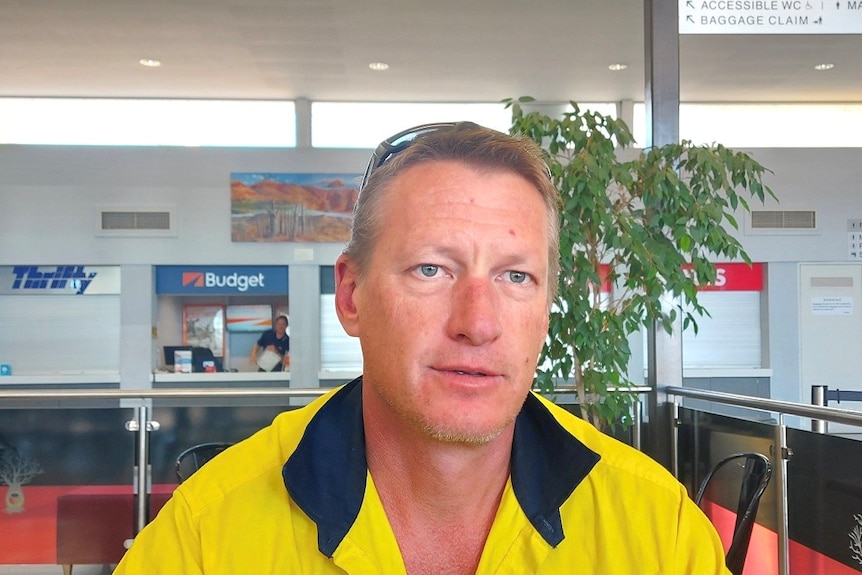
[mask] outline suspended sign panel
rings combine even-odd
[[[862,0],[679,0],[679,34],[862,34]]]
[[[172,265],[156,267],[156,293],[161,295],[165,294],[196,295],[253,295],[284,294],[288,293],[288,268],[284,266],[216,266]]]
[[[759,292],[763,290],[763,263],[715,263],[716,273],[716,280],[711,284],[697,286],[699,291],[752,291]],[[683,269],[688,275],[693,266],[684,264]]]
[[[19,266],[0,267],[0,294],[9,295],[100,295],[120,293],[120,266],[52,265],[21,265]]]

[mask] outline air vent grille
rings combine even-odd
[[[138,209],[99,209],[97,222],[97,235],[108,236],[175,236],[175,216],[172,210]]]
[[[756,210],[751,212],[751,229],[756,230],[816,230],[816,212],[812,210]]]

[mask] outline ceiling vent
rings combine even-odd
[[[816,212],[813,210],[755,210],[750,213],[750,229],[760,231],[816,231]]]
[[[176,236],[174,209],[162,209],[106,208],[98,208],[97,236],[151,237],[161,237]]]

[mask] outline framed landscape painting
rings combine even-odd
[[[324,242],[343,243],[348,240],[353,208],[358,194],[359,174],[264,173],[231,173],[231,237],[233,242]]]

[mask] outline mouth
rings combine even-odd
[[[438,367],[435,370],[441,373],[447,373],[462,376],[482,378],[498,377],[500,374],[492,370],[481,367],[451,366],[444,367]]]
[[[487,365],[449,365],[432,368],[436,374],[434,386],[442,392],[453,395],[446,397],[457,397],[463,399],[487,398],[490,394],[494,394],[505,388],[508,380],[500,372]]]
[[[477,376],[482,377],[489,375],[489,374],[483,372],[477,371],[457,370],[453,370],[456,374],[461,375]]]

